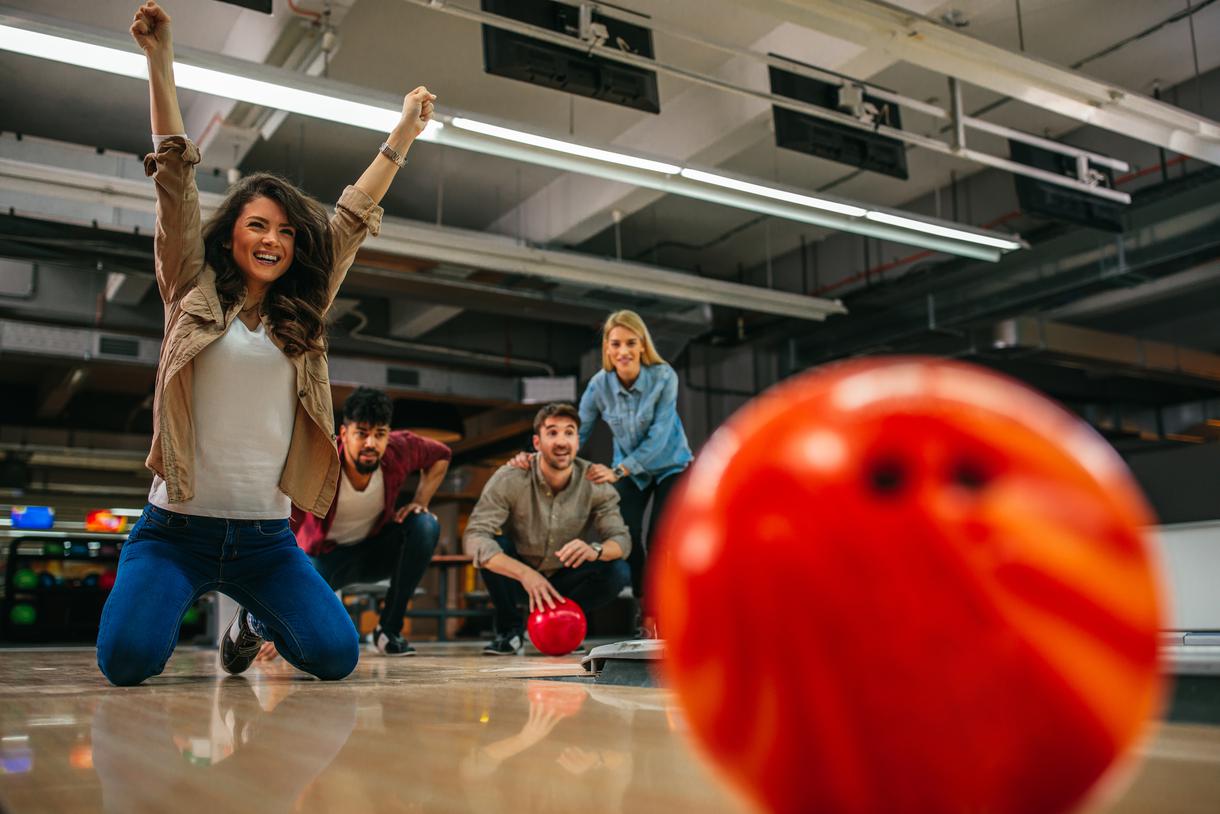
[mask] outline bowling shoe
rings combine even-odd
[[[240,608],[222,638],[220,647],[221,663],[224,670],[233,675],[240,674],[250,667],[264,640],[250,628],[248,611],[244,608]]]
[[[524,651],[524,640],[519,630],[509,634],[499,634],[484,648],[483,653],[489,655],[522,655]]]
[[[415,655],[416,651],[400,634],[387,632],[379,625],[374,628],[372,635],[374,646],[380,654],[391,657]]]

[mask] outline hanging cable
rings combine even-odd
[[[1203,96],[1194,19],[1194,15],[1191,6],[1191,0],[1186,0],[1186,4],[1188,15],[1189,31],[1192,50],[1198,108],[1197,111],[1200,115],[1204,115]]]
[[[1023,20],[1021,6],[1021,0],[1015,0],[1016,8],[1017,27],[1018,29],[1019,47],[1022,52],[1026,51],[1025,44],[1023,26]]]

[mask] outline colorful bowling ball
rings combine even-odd
[[[38,586],[41,588],[54,588],[59,582],[56,576],[47,572],[43,572],[38,575]]]
[[[31,605],[27,603],[19,603],[12,606],[10,613],[10,619],[14,625],[28,625],[33,624],[36,620],[37,614],[35,608]]]
[[[38,574],[31,569],[23,568],[16,571],[13,578],[15,588],[23,590],[29,590],[38,586]]]
[[[545,654],[554,656],[568,654],[583,642],[586,630],[586,621],[583,611],[575,602],[566,600],[552,609],[545,606],[535,609],[529,616],[527,623],[528,634],[531,641],[538,650]]]
[[[737,414],[710,440],[670,502],[659,532],[664,558],[650,579],[668,649],[665,668],[699,742],[730,779],[770,811],[1058,813],[1073,807],[1140,734],[1162,701],[1157,635],[1162,609],[1158,577],[1144,530],[1154,520],[1118,455],[1078,419],[1023,385],[980,368],[948,361],[897,358],[846,363],[801,376],[764,394]]]
[[[117,572],[114,570],[107,570],[102,573],[99,579],[98,586],[104,590],[109,590],[113,588],[117,577]]]

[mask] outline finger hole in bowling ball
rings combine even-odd
[[[970,492],[978,492],[983,490],[988,484],[991,479],[991,475],[983,465],[976,461],[964,460],[956,463],[951,470],[950,479],[954,485]]]
[[[894,459],[882,459],[874,462],[869,468],[868,473],[869,485],[873,492],[884,497],[892,497],[902,491],[908,479],[907,467],[901,461]]]

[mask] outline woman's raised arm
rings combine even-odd
[[[154,251],[156,276],[163,303],[175,302],[187,293],[204,267],[204,250],[200,232],[200,211],[193,167],[199,160],[198,150],[184,138],[172,139],[154,138],[154,152],[145,159],[145,173],[153,178],[156,191],[158,227],[155,232]],[[154,2],[149,0],[136,11],[130,30],[133,38],[146,55],[148,65],[152,134],[157,137],[186,136],[178,101],[173,72],[173,52],[170,16]]]
[[[130,31],[136,42],[146,55],[148,64],[152,135],[167,135],[184,134],[185,130],[177,97],[173,71],[173,49],[170,16],[153,0],[149,0],[136,11]]]
[[[420,85],[407,94],[404,99],[401,120],[387,136],[385,143],[392,152],[404,159],[414,140],[424,129],[432,118],[436,96]],[[383,152],[376,154],[369,166],[355,183],[355,187],[366,193],[375,205],[381,202],[400,166]]]

